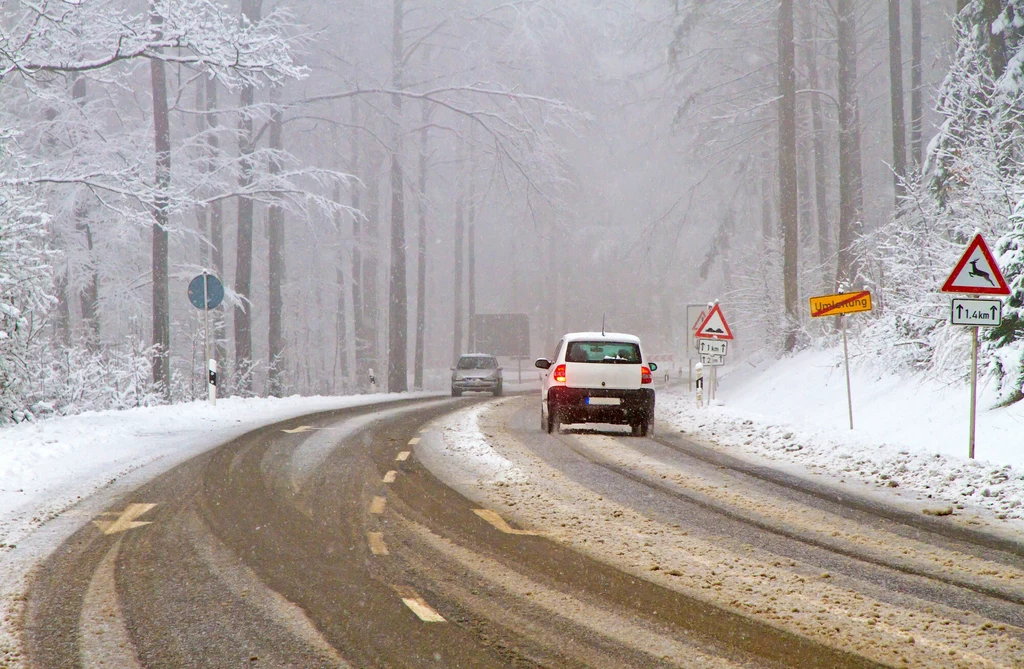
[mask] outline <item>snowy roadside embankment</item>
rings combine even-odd
[[[851,370],[855,430],[849,431],[845,375],[840,351],[809,351],[754,369],[749,366],[721,375],[719,392],[712,407],[697,408],[693,395],[683,390],[661,392],[658,397],[659,429],[679,429],[692,438],[725,447],[737,455],[746,455],[800,467],[816,474],[830,475],[845,483],[860,482],[924,502],[937,510],[986,509],[1002,520],[1015,520],[1014,527],[1024,530],[1024,404],[992,409],[995,394],[988,388],[980,388],[975,461],[967,458],[969,390],[958,385],[950,386],[921,376],[903,377],[855,365]]]

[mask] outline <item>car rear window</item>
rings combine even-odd
[[[481,369],[493,369],[497,368],[497,361],[492,357],[467,356],[462,358],[458,361],[457,368],[462,370]]]
[[[604,341],[598,342],[579,341],[570,343],[566,356],[566,362],[581,363],[628,364],[637,364],[641,363],[640,347],[635,343],[629,342],[608,342]]]

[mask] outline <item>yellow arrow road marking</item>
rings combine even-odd
[[[141,504],[136,503],[128,505],[124,511],[120,513],[116,519],[112,521],[100,520],[93,520],[93,524],[97,526],[103,533],[108,535],[125,531],[150,524],[150,521],[136,521],[135,519],[144,514],[156,506],[156,504]],[[108,513],[101,515],[111,515]]]
[[[498,514],[494,511],[487,509],[473,509],[474,513],[503,533],[515,535],[540,536],[543,533],[527,530],[518,530],[513,528]]]
[[[408,445],[413,446],[419,443],[420,439],[419,437],[416,437],[409,440]]]
[[[411,454],[411,452],[407,451],[401,451],[396,457],[396,461],[404,461],[408,459]]]
[[[378,496],[373,498],[370,507],[370,512],[373,514],[383,514],[385,510],[386,504],[386,498]]]
[[[383,533],[377,532],[368,532],[368,540],[371,552],[374,555],[388,555],[389,552],[383,538]]]
[[[303,425],[293,429],[282,429],[281,431],[285,433],[292,434],[296,434],[309,432],[318,429],[308,425]]]
[[[440,614],[427,604],[417,592],[411,588],[406,586],[393,586],[395,590],[400,596],[408,608],[424,622],[447,622]]]
[[[393,470],[389,470],[385,475],[383,479],[383,483],[393,483],[395,480],[397,475],[397,471]]]

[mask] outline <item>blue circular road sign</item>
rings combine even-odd
[[[191,303],[198,309],[204,309],[204,293],[205,295],[205,309],[209,310],[215,308],[220,305],[224,297],[224,288],[222,283],[216,276],[204,273],[195,277],[190,283],[188,289],[188,296]],[[204,291],[204,280],[206,285]]]

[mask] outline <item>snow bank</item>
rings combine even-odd
[[[899,376],[864,365],[851,370],[855,430],[849,430],[845,375],[840,350],[813,350],[757,368],[745,364],[720,377],[720,388],[714,406],[699,408],[685,389],[658,394],[660,426],[678,429],[699,440],[710,441],[738,452],[807,468],[814,472],[897,490],[936,505],[990,510],[1000,519],[1024,519],[1024,402],[1004,408],[994,408],[995,388],[980,387],[975,460],[968,460],[969,384],[947,385],[923,376]]]

